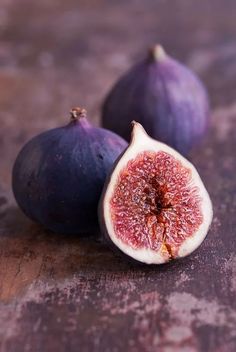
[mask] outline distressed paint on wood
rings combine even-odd
[[[236,78],[236,31],[235,20],[236,6],[233,0],[186,1],[182,0],[113,2],[103,0],[83,1],[43,0],[37,3],[26,0],[3,1],[0,13],[0,83],[1,87],[0,102],[0,337],[0,350],[4,352],[42,351],[133,351],[190,352],[195,351],[234,352],[236,348],[236,248],[235,234],[236,186],[235,172]],[[191,159],[196,165],[212,197],[215,215],[208,237],[197,251],[186,259],[158,267],[131,264],[113,254],[102,241],[54,234],[29,221],[16,206],[11,192],[10,179],[12,165],[17,152],[26,140],[40,131],[65,123],[71,107],[82,103],[94,118],[94,123],[99,123],[99,110],[102,99],[117,77],[139,58],[145,56],[144,49],[159,40],[170,53],[193,68],[201,77],[209,89],[213,109],[211,134],[202,147],[191,155]]]

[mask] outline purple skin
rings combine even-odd
[[[66,126],[47,131],[31,139],[20,152],[13,167],[12,184],[14,195],[19,206],[28,217],[41,224],[46,228],[56,232],[72,234],[77,233],[88,233],[98,229],[97,208],[99,200],[106,177],[111,169],[114,162],[123,150],[127,147],[127,143],[117,135],[105,129],[93,127],[84,116],[86,111],[78,108],[72,110],[72,121]]]
[[[112,130],[128,140],[130,135],[130,124],[133,119],[140,122],[149,134],[154,138],[171,146],[183,154],[186,155],[194,145],[198,144],[206,133],[209,122],[209,103],[207,94],[203,85],[193,72],[183,65],[166,55],[162,47],[157,46],[151,51],[151,55],[144,61],[134,67],[117,82],[104,102],[102,114],[102,123],[104,127]]]

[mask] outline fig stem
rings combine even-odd
[[[70,112],[71,116],[71,121],[76,121],[87,116],[87,112],[84,108],[76,107],[74,108],[72,108]]]
[[[131,123],[132,127],[131,137],[131,141],[134,141],[136,139],[138,140],[140,137],[143,141],[143,138],[149,138],[145,130],[141,124],[136,121],[133,120]]]
[[[164,49],[160,44],[157,44],[151,48],[150,51],[150,56],[152,60],[156,61],[160,61],[164,59],[167,55]]]

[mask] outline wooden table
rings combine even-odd
[[[234,0],[153,0],[110,1],[42,0],[38,2],[29,0],[1,1],[0,19],[0,209],[0,352],[64,352],[91,351],[114,352],[118,351],[171,352],[236,352],[236,197],[235,162],[236,139],[236,4]],[[212,127],[210,135],[201,148],[193,152],[190,157],[197,167],[208,189],[214,203],[214,220],[208,236],[200,248],[190,257],[161,267],[133,265],[116,256],[101,242],[88,239],[50,233],[28,220],[16,206],[11,190],[11,168],[19,148],[32,136],[42,131],[67,122],[70,108],[79,105],[86,107],[95,124],[99,123],[99,111],[102,100],[117,77],[135,62],[145,56],[146,48],[156,42],[161,42],[169,53],[187,64],[201,76],[210,93],[212,105]]]

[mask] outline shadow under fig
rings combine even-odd
[[[24,280],[29,284],[38,280],[57,280],[74,277],[82,275],[88,276],[99,277],[102,275],[110,275],[114,278],[123,276],[127,278],[134,275],[137,279],[146,275],[150,276],[154,275],[158,277],[159,274],[175,270],[183,265],[181,260],[160,266],[142,264],[131,260],[122,255],[113,252],[107,245],[100,234],[86,236],[58,234],[44,229],[39,225],[32,222],[16,206],[8,208],[7,212],[4,217],[0,222],[0,232],[1,256],[7,258],[7,266],[14,272],[21,270],[24,274]],[[185,258],[184,266],[187,260]]]

